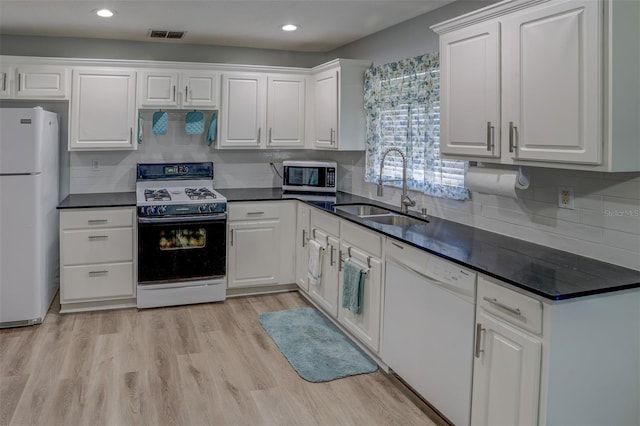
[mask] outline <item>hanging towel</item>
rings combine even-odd
[[[317,286],[320,284],[321,280],[322,264],[322,260],[324,249],[322,245],[314,240],[309,240],[309,251],[308,276],[310,284]]]
[[[364,292],[365,274],[362,267],[349,259],[344,260],[343,283],[342,307],[346,308],[358,315],[361,311]]]
[[[186,114],[185,121],[185,130],[187,134],[192,135],[201,135],[204,131],[204,114],[200,111],[191,111]]]
[[[217,137],[217,127],[218,115],[217,111],[213,111],[211,119],[210,121],[209,128],[206,141],[208,146],[210,146],[216,141]]]
[[[152,117],[152,133],[155,135],[163,135],[167,133],[168,121],[168,115],[166,111],[160,111],[155,111]]]

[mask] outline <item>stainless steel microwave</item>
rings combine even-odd
[[[337,163],[333,162],[317,161],[283,161],[283,184],[282,188],[284,192],[313,192],[336,193],[337,177]]]

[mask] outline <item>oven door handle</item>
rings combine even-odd
[[[138,217],[138,223],[144,224],[171,223],[203,222],[223,221],[227,219],[227,213],[220,213],[218,214],[210,215],[182,216],[160,217]]]

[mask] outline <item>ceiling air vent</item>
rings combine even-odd
[[[158,39],[182,39],[186,32],[184,31],[176,31],[160,30],[156,30],[150,29],[148,33],[148,37]]]

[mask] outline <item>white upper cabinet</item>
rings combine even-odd
[[[0,94],[0,98],[27,99],[44,99],[65,100],[69,99],[70,91],[70,81],[71,73],[70,68],[61,66],[31,65],[17,65],[15,66],[3,66],[1,71]]]
[[[502,82],[504,107],[503,112],[502,133],[508,142],[509,155],[518,160],[598,164],[602,161],[601,96],[601,51],[600,47],[602,8],[598,2],[591,0],[552,2],[506,16],[503,21],[504,39]]]
[[[587,0],[507,0],[432,27],[440,36],[441,64],[441,151],[444,156],[489,162],[599,171],[640,171],[640,128],[637,124],[640,113],[640,91],[627,89],[640,85],[640,51],[637,47],[640,31],[637,24],[640,13],[638,2],[626,2]]]
[[[305,76],[287,75],[269,75],[267,81],[267,123],[268,133],[266,143],[268,147],[305,147],[305,101],[306,80]]]
[[[237,73],[239,74],[223,74],[222,79],[222,106],[220,116],[221,136],[219,144],[219,148],[259,148],[264,141],[266,130],[266,116],[265,112],[266,102],[266,76],[261,74]]]
[[[311,148],[337,150],[364,150],[365,144],[365,114],[363,106],[364,90],[364,71],[372,65],[369,61],[337,59],[313,69],[313,121],[312,126],[313,143]]]
[[[136,131],[135,117],[136,93],[136,72],[128,69],[104,68],[79,68],[73,70],[73,86],[71,106],[69,150],[127,150],[136,149],[137,141],[134,135]]]
[[[221,139],[218,148],[305,148],[305,121],[306,77],[297,75],[235,73],[222,75]]]
[[[499,134],[500,136],[500,22],[488,22],[443,35],[440,40],[441,52],[441,62],[448,65],[442,67],[441,78],[441,117],[440,121],[441,141],[440,149],[443,153],[469,155],[498,158],[500,154]]]
[[[139,75],[139,108],[185,108],[216,109],[219,104],[219,73],[207,71],[179,71],[160,69],[156,70],[142,70]]]

